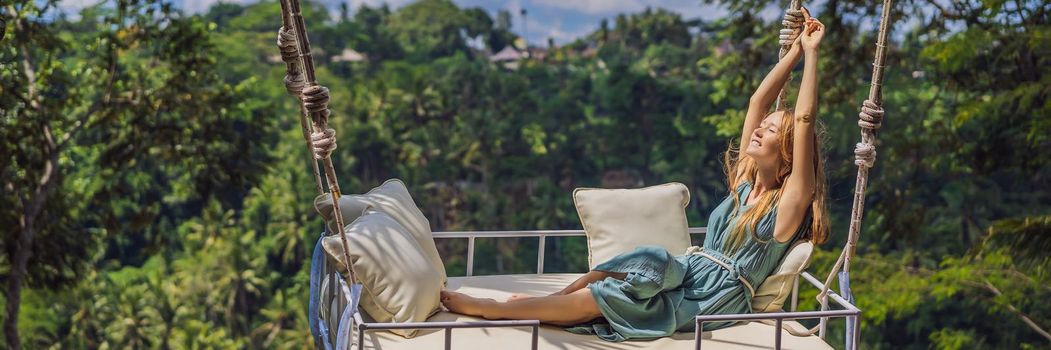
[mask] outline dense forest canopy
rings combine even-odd
[[[0,9],[0,212],[5,345],[9,348],[298,348],[311,346],[306,310],[309,255],[323,225],[310,206],[316,193],[294,99],[286,94],[274,39],[281,21],[278,3],[267,0],[252,4],[218,3],[202,14],[184,14],[163,0],[101,2],[70,17],[47,0],[4,2]],[[340,147],[333,156],[345,193],[363,192],[391,177],[404,179],[435,230],[580,228],[570,194],[576,186],[633,187],[678,180],[691,187],[690,224],[703,227],[708,213],[727,191],[720,157],[738,133],[749,95],[776,60],[778,20],[760,17],[755,9],[787,4],[756,0],[702,0],[726,8],[726,17],[706,22],[655,7],[595,24],[595,31],[565,46],[530,47],[531,58],[509,64],[489,61],[488,56],[518,42],[512,13],[460,7],[448,0],[420,0],[399,8],[342,6],[333,13],[316,2],[303,2],[321,82],[333,91],[331,125],[338,131]],[[1051,258],[1051,7],[1046,2],[1014,0],[905,0],[895,3],[877,161],[871,173],[863,233],[852,270],[854,292],[863,311],[862,348],[879,349],[1049,348],[1051,341]],[[858,0],[828,0],[810,9],[830,28],[821,53],[819,119],[824,125],[834,233],[810,269],[819,276],[829,270],[845,238],[854,182],[853,148],[858,139],[856,113],[868,90],[879,3]],[[533,273],[535,240],[479,239],[475,273]],[[584,239],[562,238],[547,244],[548,272],[586,269]],[[438,244],[451,276],[465,271],[465,242],[450,240]],[[842,322],[834,323],[829,342],[842,347]],[[812,289],[801,297],[802,308],[815,308]]]

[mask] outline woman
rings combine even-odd
[[[549,324],[574,327],[570,331],[595,334],[608,341],[654,338],[695,329],[694,317],[699,314],[749,313],[752,286],[757,286],[772,272],[791,243],[797,239],[808,239],[819,245],[827,238],[826,189],[814,121],[816,99],[818,46],[824,34],[824,26],[804,9],[805,26],[788,53],[770,72],[750,99],[739,147],[730,146],[724,159],[731,193],[710,215],[703,253],[674,257],[660,247],[641,247],[601,264],[559,292],[543,297],[514,296],[505,302],[471,297],[460,293],[442,291],[441,301],[450,311],[492,319],[536,319]],[[805,66],[795,109],[766,113],[801,56],[805,56]],[[705,330],[719,329],[733,323],[705,323]],[[606,322],[590,322],[602,318]]]

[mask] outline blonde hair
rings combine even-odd
[[[761,195],[756,204],[747,208],[741,213],[735,225],[724,243],[727,252],[734,253],[744,245],[749,234],[757,242],[766,242],[757,237],[756,229],[760,220],[779,200],[783,183],[792,172],[794,116],[790,110],[785,109],[772,112],[767,117],[778,112],[782,112],[779,135],[781,160],[777,172],[777,189],[767,191]],[[815,132],[812,141],[814,145],[814,167],[816,187],[812,204],[810,220],[808,233],[802,238],[810,240],[815,244],[821,244],[827,240],[829,229],[827,202],[827,185],[824,168],[819,132]],[[758,168],[757,163],[752,157],[741,154],[732,141],[724,155],[724,164],[730,192],[734,203],[731,216],[737,216],[742,206],[737,189],[745,181],[754,185]]]

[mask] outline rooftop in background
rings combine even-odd
[[[334,56],[330,59],[334,62],[358,62],[367,61],[367,57],[363,54],[349,48],[347,48],[342,51],[340,55]]]
[[[489,57],[489,60],[494,62],[507,61],[511,61],[521,59],[526,57],[526,55],[509,45],[503,48],[503,49]]]

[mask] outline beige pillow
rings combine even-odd
[[[440,291],[443,286],[443,279],[410,232],[388,214],[369,208],[352,223],[346,226],[345,232],[348,241],[350,258],[358,281],[364,286],[359,306],[377,322],[422,322],[439,310]],[[339,269],[345,273],[344,252],[340,235],[327,235],[323,240],[323,248]],[[418,330],[391,330],[396,334],[406,337],[415,336]]]
[[[608,189],[578,188],[573,193],[574,202],[588,240],[589,268],[593,268],[617,255],[628,252],[641,245],[652,245],[661,246],[673,254],[682,254],[690,245],[685,208],[689,202],[689,192],[686,186],[680,183],[669,183],[638,189]]]
[[[398,179],[390,179],[379,186],[362,195],[343,195],[340,199],[340,211],[342,212],[344,225],[351,223],[359,216],[365,208],[370,207],[387,214],[404,227],[412,234],[429,260],[438,270],[443,282],[446,280],[446,272],[441,258],[436,248],[429,222],[416,205],[403,182]],[[329,226],[329,232],[338,232],[333,214],[331,194],[322,194],[315,199],[315,207]]]
[[[753,312],[772,312],[781,310],[785,301],[790,295],[795,280],[807,266],[813,251],[813,244],[809,241],[800,241],[791,246],[774,272],[760,284],[751,302]]]

